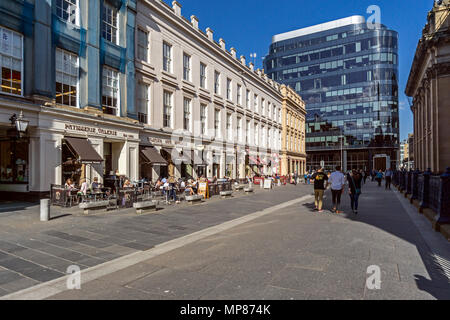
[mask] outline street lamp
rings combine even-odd
[[[29,121],[30,120],[25,120],[23,116],[23,111],[21,111],[18,118],[17,118],[16,114],[13,114],[10,118],[11,123],[14,127],[14,124],[19,135],[20,138],[26,131],[28,127]]]

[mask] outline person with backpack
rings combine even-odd
[[[313,174],[311,178],[314,182],[315,207],[315,208],[319,213],[324,211],[322,210],[323,204],[323,198],[324,192],[326,189],[328,185],[328,176],[323,172],[323,168],[319,168],[317,172]]]
[[[341,167],[340,166],[336,166],[336,171],[333,172],[330,176],[329,180],[331,184],[332,199],[333,205],[333,209],[332,211],[338,214],[343,212],[338,210],[340,205],[341,196],[344,191],[345,180],[345,176],[344,175],[341,171]]]
[[[355,214],[358,214],[358,202],[361,191],[362,188],[361,183],[363,179],[360,173],[359,174],[356,170],[352,170],[347,176],[347,180],[349,184],[349,196],[350,196],[352,212]]]

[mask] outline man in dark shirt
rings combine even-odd
[[[328,185],[328,176],[324,173],[323,172],[323,168],[319,168],[317,172],[313,174],[311,178],[314,182],[315,205],[316,210],[318,210],[318,212],[323,212],[322,208],[324,191],[325,191]]]

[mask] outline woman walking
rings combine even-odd
[[[347,180],[349,184],[349,194],[351,201],[351,205],[352,211],[354,214],[358,214],[358,203],[359,197],[361,193],[361,186],[362,178],[361,174],[356,171],[357,170],[352,170],[347,176]]]
[[[376,179],[378,183],[378,187],[381,187],[381,183],[383,179],[383,173],[381,169],[376,173]]]

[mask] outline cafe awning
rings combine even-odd
[[[142,149],[141,148],[141,153],[144,157],[147,162],[153,165],[159,165],[163,166],[168,165],[168,163],[160,154],[155,147],[147,147]]]
[[[190,164],[193,162],[187,153],[185,150],[183,155],[176,149],[170,149],[164,148],[165,151],[171,156],[172,162],[174,162],[176,164]]]
[[[200,156],[198,156],[194,151],[194,165],[199,166],[206,166],[208,165],[206,161]]]
[[[100,163],[104,161],[103,159],[92,146],[86,138],[65,137],[64,139],[69,147],[77,157],[77,160],[81,163]]]

